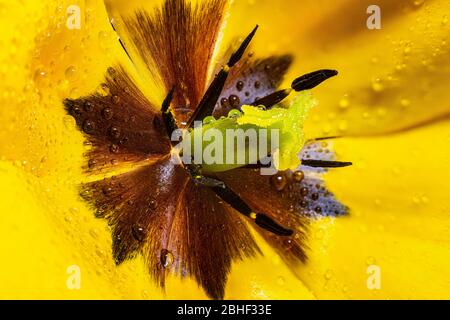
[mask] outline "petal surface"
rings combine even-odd
[[[335,144],[338,156],[352,159],[354,164],[351,168],[330,171],[327,176],[328,185],[338,198],[350,207],[350,214],[346,217],[319,220],[311,225],[312,236],[310,261],[299,273],[301,278],[318,298],[408,299],[440,299],[449,297],[450,245],[449,241],[450,209],[448,197],[450,174],[448,169],[450,161],[450,122],[446,121],[428,127],[396,134],[389,137],[360,138],[336,140]],[[370,277],[368,266],[379,266],[381,275],[381,289],[371,291],[366,283]]]
[[[286,77],[286,87],[297,75],[324,68],[332,68],[339,71],[339,75],[313,90],[320,104],[313,112],[306,131],[312,136],[335,135],[356,135],[379,134],[397,131],[431,122],[448,116],[450,112],[447,80],[450,74],[449,45],[450,24],[448,20],[449,2],[444,0],[426,1],[376,1],[381,10],[381,30],[370,30],[367,26],[367,9],[374,1],[347,0],[343,1],[322,0],[290,1],[275,2],[268,0],[254,1],[235,1],[232,6],[223,42],[231,41],[235,35],[236,30],[245,30],[258,23],[260,27],[259,33],[254,40],[254,54],[263,55],[292,53],[295,61]]]

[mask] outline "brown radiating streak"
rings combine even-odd
[[[87,142],[92,147],[87,153],[88,162],[84,169],[88,172],[96,172],[101,169],[110,169],[120,163],[135,163],[143,160],[157,158],[170,152],[170,142],[166,133],[158,107],[154,106],[142,93],[130,77],[121,66],[109,67],[104,84],[100,84],[101,92],[76,99],[65,99],[64,104],[67,112],[76,119],[76,124],[79,130],[84,133]]]
[[[163,288],[167,273],[183,276],[193,276],[210,297],[217,299],[223,298],[226,279],[231,267],[231,262],[254,256],[259,250],[238,213],[234,211],[210,190],[204,186],[196,185],[181,166],[175,165],[167,158],[154,164],[140,168],[134,171],[84,185],[82,193],[85,199],[97,211],[97,217],[106,218],[112,230],[113,244],[113,255],[117,265],[134,256],[139,252],[144,255],[152,278]]]
[[[124,26],[135,50],[147,66],[149,72],[157,78],[161,77],[167,92],[176,84],[176,89],[173,104],[177,122],[186,122],[192,112],[200,101],[206,87],[210,64],[223,20],[226,0],[210,0],[194,5],[184,0],[167,0],[161,9],[156,9],[154,13],[150,14],[145,11],[137,11],[134,17],[124,19]]]
[[[259,170],[239,168],[217,174],[218,178],[241,197],[255,212],[263,212],[286,228],[294,230],[294,235],[287,237],[281,237],[260,228],[255,228],[280,255],[287,264],[294,266],[301,262],[305,262],[307,258],[307,249],[306,240],[309,221],[313,218],[323,216],[335,216],[347,214],[348,209],[340,203],[326,187],[320,178],[314,178],[306,171],[283,171],[271,176],[260,175]]]

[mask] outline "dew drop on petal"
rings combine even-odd
[[[283,286],[285,284],[285,280],[284,277],[280,276],[277,278],[277,284],[281,286]]]
[[[163,268],[167,268],[171,266],[173,264],[174,260],[173,254],[170,251],[166,249],[162,249],[160,255],[160,263]]]
[[[117,95],[112,95],[111,99],[112,103],[117,104],[121,103],[120,102],[120,97]]]
[[[153,210],[157,209],[158,205],[156,200],[154,199],[150,199],[148,203],[149,208]]]
[[[376,92],[380,92],[384,90],[384,85],[381,79],[377,78],[372,81],[372,89]]]
[[[304,179],[304,175],[303,171],[299,170],[298,170],[293,173],[293,178],[295,182],[300,182]]]
[[[333,271],[330,269],[329,269],[325,272],[324,277],[326,280],[330,280],[333,276]]]
[[[233,118],[237,118],[241,116],[241,112],[237,109],[233,109],[229,111],[228,116],[228,117]]]
[[[203,124],[206,125],[214,122],[215,120],[216,119],[212,116],[208,116],[203,119]]]
[[[83,131],[88,134],[93,132],[95,130],[95,126],[94,122],[88,119],[86,119],[83,123]]]
[[[235,108],[239,107],[240,103],[240,98],[236,95],[230,95],[228,99],[229,103],[230,103],[231,107]]]
[[[281,191],[286,187],[287,181],[286,177],[284,173],[278,173],[274,175],[270,178],[271,185],[278,191]]]
[[[75,77],[76,73],[76,68],[73,66],[68,66],[70,67],[66,68],[65,73],[65,77],[68,79],[73,79]]]
[[[117,139],[120,137],[120,129],[117,127],[116,126],[112,126],[109,130],[109,134],[112,138]]]
[[[115,144],[111,144],[110,147],[110,152],[116,154],[119,152],[119,146]]]
[[[107,107],[102,110],[102,115],[104,119],[108,120],[112,119],[113,115],[113,110],[112,112],[111,108]]]
[[[132,234],[135,239],[140,242],[144,241],[145,237],[145,232],[144,228],[140,225],[137,224],[132,227]]]

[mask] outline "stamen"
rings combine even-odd
[[[305,159],[301,159],[301,164],[305,166],[321,168],[334,168],[351,166],[353,162],[349,162],[331,161],[325,160]]]
[[[287,229],[278,224],[272,219],[266,215],[262,214],[256,214],[256,216],[254,220],[256,224],[262,228],[267,230],[277,235],[282,236],[290,236],[293,234],[293,230],[289,229]]]
[[[177,125],[172,113],[169,109],[172,100],[174,95],[175,87],[172,87],[172,88],[169,92],[166,97],[163,101],[161,110],[162,116],[169,138],[171,137],[172,133],[176,128],[177,130]]]
[[[174,93],[175,89],[175,86],[173,86],[163,101],[162,105],[161,112],[167,112],[168,109],[173,98]]]
[[[226,202],[232,207],[240,213],[248,217],[253,220],[260,227],[277,235],[282,236],[289,236],[293,234],[293,230],[285,228],[266,215],[261,213],[257,213],[253,212],[249,206],[235,193],[230,189],[224,185],[223,187],[212,187],[211,189],[216,192],[216,194]]]
[[[194,121],[200,121],[206,117],[212,115],[213,111],[227,80],[230,68],[232,67],[240,60],[255,34],[258,28],[258,24],[244,40],[240,46],[237,51],[232,54],[226,66],[222,68],[211,83],[204,95],[202,99],[187,124],[188,128],[192,125]]]
[[[342,136],[324,136],[326,137],[321,137],[310,139],[307,141],[307,143],[317,141],[329,140],[342,138]]]
[[[251,163],[244,166],[244,168],[250,169],[254,169],[269,168],[272,166],[272,162],[268,159],[270,157],[269,153],[266,158],[264,159],[266,159],[265,163],[260,162],[262,161],[258,161],[255,163]]]
[[[309,73],[299,77],[293,81],[291,86],[296,92],[300,91],[312,89],[324,81],[338,74],[336,70],[323,69]]]
[[[254,29],[251,32],[244,40],[238,49],[230,58],[227,65],[231,68],[232,67],[241,59],[245,51],[250,43],[256,32],[259,26],[257,24]]]
[[[334,76],[339,73],[335,70],[323,69],[306,74],[299,77],[294,80],[291,85],[291,89],[286,89],[277,91],[253,102],[252,105],[256,106],[260,105],[264,105],[268,109],[279,103],[283,100],[294,90],[298,92],[301,91],[311,89],[318,85],[327,79]]]
[[[133,62],[130,55],[126,49],[120,37],[118,37],[118,40],[121,45],[122,49],[124,50],[131,62]],[[113,22],[111,20],[110,23],[114,31],[116,31],[116,29]]]
[[[292,89],[283,89],[285,90],[280,90],[260,99],[259,99],[252,103],[253,106],[257,106],[262,105],[266,107],[266,108],[270,108],[283,100],[291,93]]]
[[[216,193],[220,198],[231,206],[235,210],[253,220],[258,226],[279,236],[289,236],[293,234],[292,230],[285,228],[266,215],[261,213],[255,213],[241,198],[221,181],[217,179],[201,175],[198,167],[191,165],[186,166],[187,171],[195,181],[207,187]]]

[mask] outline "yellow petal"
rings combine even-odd
[[[0,250],[7,259],[2,264],[0,271],[0,298],[113,299],[192,299],[197,298],[206,299],[205,295],[192,279],[181,281],[177,278],[169,279],[165,293],[156,287],[149,278],[143,260],[139,257],[118,267],[114,264],[111,252],[111,237],[105,221],[95,219],[92,214],[77,197],[76,186],[56,175],[39,178],[23,173],[22,169],[3,161],[0,165],[0,193],[2,197],[0,204]],[[312,295],[287,268],[270,248],[263,244],[262,248],[267,256],[243,262],[233,267],[227,284],[226,299],[290,299],[294,298],[313,299]],[[70,285],[73,265],[80,269],[80,289],[74,288]],[[268,275],[266,270],[277,269]]]
[[[254,52],[258,55],[287,52],[294,54],[296,59],[286,79],[286,87],[292,79],[300,74],[323,68],[332,68],[339,71],[339,75],[314,89],[313,93],[320,105],[312,111],[306,130],[311,136],[376,134],[400,130],[442,118],[450,113],[450,109],[445,101],[449,100],[448,80],[450,76],[450,59],[448,38],[450,34],[449,12],[450,4],[447,0],[425,1],[413,1],[407,0],[395,1],[385,0],[376,2],[381,8],[382,30],[369,30],[365,23],[369,16],[366,11],[373,1],[348,0],[342,1],[322,0],[257,1],[234,1],[223,41],[228,41],[240,33],[244,33],[257,23],[261,26],[254,40]]]
[[[341,218],[320,220],[314,223],[312,231],[311,260],[301,271],[301,278],[318,298],[375,298],[392,299],[449,298],[450,280],[450,206],[448,192],[450,185],[450,148],[450,122],[446,121],[418,130],[393,135],[388,138],[365,138],[336,140],[335,145],[340,158],[353,160],[354,165],[349,169],[332,171],[328,176],[328,184],[341,200],[350,207],[350,216]],[[370,290],[367,286],[369,265],[379,266],[381,274],[381,290]]]

